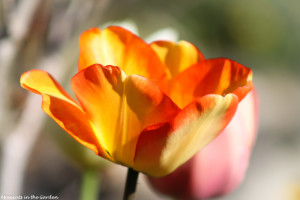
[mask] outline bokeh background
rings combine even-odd
[[[126,168],[105,162],[80,146],[59,128],[40,108],[40,96],[30,94],[19,86],[20,74],[31,69],[43,69],[48,71],[66,88],[70,89],[69,80],[77,71],[78,48],[78,39],[82,31],[95,26],[103,27],[118,22],[124,23],[139,33],[142,38],[146,38],[161,28],[166,35],[192,42],[201,50],[206,58],[228,57],[254,69],[254,81],[259,95],[260,109],[258,137],[253,151],[248,171],[242,185],[232,193],[217,200],[289,199],[293,200],[300,199],[300,55],[300,0],[254,0],[250,1],[232,0],[167,0],[163,1],[117,0],[0,0],[0,161],[0,194],[56,195],[63,199],[88,199],[82,196],[86,194],[94,195],[93,187],[99,188],[99,199],[121,199],[126,175]],[[137,199],[170,199],[156,193],[147,184],[141,175],[139,181]],[[159,34],[151,37],[159,38]]]

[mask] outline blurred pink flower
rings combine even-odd
[[[181,199],[206,199],[211,197],[224,195],[234,190],[243,180],[246,170],[247,169],[252,148],[256,137],[258,117],[258,103],[255,91],[251,91],[239,105],[238,109],[234,117],[230,123],[219,136],[191,159],[174,172],[164,177],[156,178],[149,177],[150,182],[154,188],[163,193],[170,196]]]

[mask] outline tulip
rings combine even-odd
[[[233,117],[239,103],[252,88],[252,70],[234,61],[223,58],[205,60],[200,51],[191,43],[184,41],[178,43],[159,41],[148,44],[132,33],[120,27],[111,26],[102,31],[96,27],[84,32],[80,37],[79,46],[80,47],[78,73],[71,79],[71,87],[78,101],[69,95],[51,75],[44,71],[38,70],[32,70],[24,73],[21,77],[21,86],[42,96],[42,109],[66,131],[80,143],[93,151],[98,155],[115,163],[127,166],[132,169],[153,176],[163,176],[169,174],[185,162],[216,137],[223,130]]]
[[[235,115],[230,123],[218,137],[199,152],[187,162],[172,173],[164,177],[156,178],[149,178],[151,185],[159,191],[165,194],[176,198],[177,199],[205,199],[216,196],[224,195],[234,190],[243,180],[248,164],[252,147],[256,138],[257,122],[257,97],[254,92],[250,92],[239,105],[239,106]]]

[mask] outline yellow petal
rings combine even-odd
[[[132,33],[120,27],[111,26],[102,31],[97,28],[93,28],[83,33],[80,38],[79,71],[94,64],[109,65],[119,66],[127,75],[135,74],[139,75],[162,82],[162,80],[166,79],[166,71],[165,67],[158,57],[148,44]]]
[[[178,111],[177,106],[165,95],[161,91],[152,81],[143,77],[136,75],[127,76],[122,72],[120,68],[113,66],[102,66],[96,64],[84,69],[74,76],[71,83],[74,92],[88,116],[92,121],[95,126],[94,129],[95,133],[100,140],[101,144],[107,152],[111,155],[111,159],[115,162],[130,166],[134,165],[133,161],[137,139],[142,130],[148,126],[163,121],[167,121],[167,118]]]
[[[207,95],[186,107],[172,120],[170,122],[158,124],[148,128],[143,131],[139,138],[136,151],[135,162],[135,169],[152,176],[163,176],[168,174],[175,170],[179,166],[192,157],[196,153],[215,138],[226,126],[232,118],[237,108],[238,102],[237,96],[233,94],[229,94],[224,97],[217,95]]]
[[[186,41],[180,41],[177,43],[166,41],[157,41],[150,44],[153,49],[157,54],[161,60],[168,68],[169,74],[169,78],[172,79],[178,75],[176,74],[178,74],[191,66],[201,61],[205,60],[204,57],[198,48],[192,44]]]
[[[89,120],[84,112],[81,108],[76,102],[59,84],[54,78],[46,72],[38,70],[33,70],[23,74],[20,81],[22,87],[29,90],[42,96],[42,107],[45,112],[52,118],[66,131],[79,142],[85,146],[93,150],[97,154],[106,158],[106,154],[103,150],[94,134]]]

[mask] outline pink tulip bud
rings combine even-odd
[[[256,137],[258,113],[258,109],[257,96],[255,91],[251,91],[239,105],[238,109],[234,117],[230,123],[219,136],[191,159],[172,173],[164,177],[158,178],[149,178],[150,182],[154,188],[163,193],[170,196],[181,199],[206,199],[211,197],[224,195],[234,190],[243,180],[248,165],[252,147]]]

